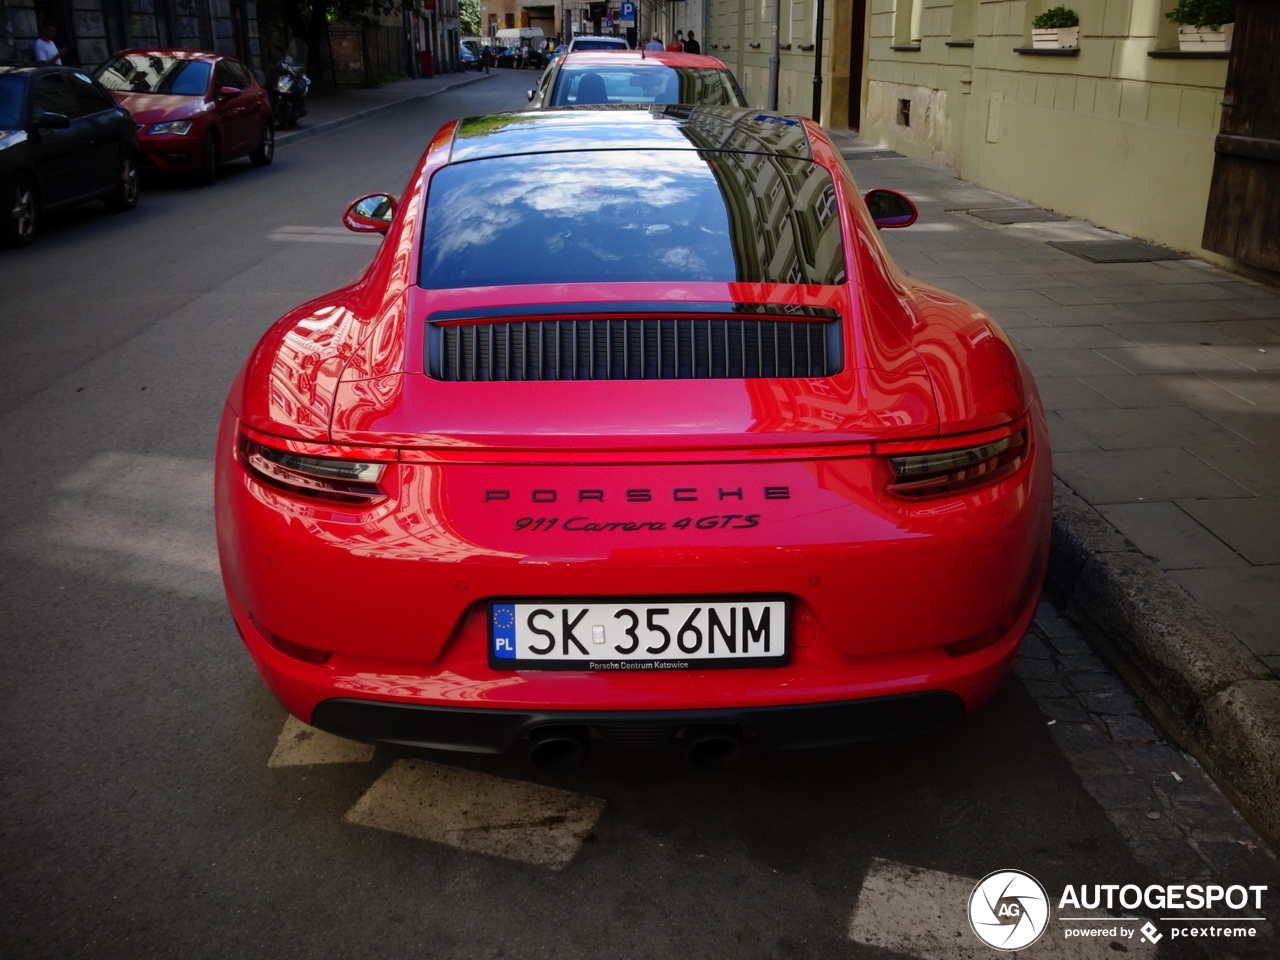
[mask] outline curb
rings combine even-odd
[[[492,75],[481,74],[458,81],[429,92],[383,103],[313,127],[308,127],[277,136],[275,142],[277,147],[315,136],[354,123],[390,109],[419,101],[484,80],[490,79]]]
[[[1054,477],[1054,517],[1047,586],[1072,615],[1178,743],[1201,762],[1245,816],[1273,846],[1280,849],[1280,687],[1265,664],[1170,577],[1115,530],[1103,516]]]

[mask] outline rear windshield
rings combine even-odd
[[[844,256],[833,182],[827,172],[809,160],[754,154],[683,150],[659,151],[618,150],[539,154],[485,159],[445,166],[432,177],[421,246],[420,285],[429,289],[565,282],[697,281],[839,284],[845,281]]]
[[[617,104],[696,104],[722,106],[746,106],[745,100],[740,99],[730,71],[711,68],[672,67],[657,64],[566,66],[560,72],[550,106],[562,107],[567,106]]]
[[[576,52],[581,51],[606,50],[624,50],[628,48],[625,42],[601,40],[593,40],[575,39],[572,45],[572,50]]]
[[[27,85],[25,75],[0,75],[0,130],[18,130],[21,126],[23,108]]]
[[[107,89],[120,92],[148,93],[184,96],[204,96],[211,71],[209,62],[179,59],[153,54],[131,54],[114,58],[98,69],[96,77]]]

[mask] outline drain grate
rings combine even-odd
[[[1163,246],[1132,239],[1117,240],[1081,241],[1050,241],[1048,245],[1094,263],[1131,263],[1190,259],[1189,255]]]
[[[1068,217],[1048,211],[1033,207],[1018,207],[1014,208],[974,209],[965,211],[975,217],[993,223],[1003,225],[1036,222],[1050,222],[1067,221]]]

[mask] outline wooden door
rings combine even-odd
[[[852,0],[850,22],[849,82],[848,87],[848,129],[855,131],[860,128],[860,114],[864,55],[865,51],[864,42],[867,25],[867,0]]]
[[[1215,143],[1215,159],[1202,243],[1203,247],[1259,268],[1280,271],[1280,55],[1280,0],[1237,0],[1234,36],[1223,102],[1221,127]]]

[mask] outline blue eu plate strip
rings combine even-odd
[[[494,604],[491,609],[492,624],[493,652],[494,657],[500,659],[516,659],[515,636],[515,606],[511,604]]]

